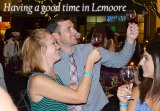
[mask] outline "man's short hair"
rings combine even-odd
[[[46,28],[47,28],[48,31],[52,34],[52,33],[56,33],[60,34],[60,26],[59,28],[58,22],[60,22],[65,21],[70,19],[68,18],[62,17],[64,18],[60,17],[55,17],[57,18],[52,19],[48,24]]]

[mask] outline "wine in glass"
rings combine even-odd
[[[135,72],[135,66],[126,66],[122,68],[121,73],[122,79],[127,85],[128,83],[128,87],[127,87],[130,91],[130,86],[129,88],[130,84],[131,83],[132,83],[134,79],[135,75],[134,72],[135,74],[134,70]],[[130,95],[129,94],[126,98],[126,99],[131,100],[133,100],[132,96]]]
[[[135,10],[129,10],[127,11],[126,12],[126,20],[130,23],[136,23],[137,15]]]
[[[102,44],[102,35],[99,33],[94,33],[92,36],[91,42],[93,46],[98,47]]]

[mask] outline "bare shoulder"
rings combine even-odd
[[[49,87],[48,86],[52,85],[53,86],[54,81],[53,81],[47,77],[43,76],[44,75],[36,74],[38,75],[33,75],[30,81],[29,88],[30,96],[32,100],[32,101],[36,102],[40,101],[43,97],[44,95],[41,93],[45,92],[45,94],[48,94],[44,91],[48,91],[45,89]]]
[[[42,75],[38,74],[37,75],[33,75],[30,81],[30,84],[33,85],[42,85],[42,83],[48,82],[52,81],[50,79]]]
[[[155,111],[160,111],[160,100],[156,102],[152,105],[152,110]]]

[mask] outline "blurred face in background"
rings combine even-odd
[[[93,28],[93,33],[97,33],[97,29],[95,28]]]

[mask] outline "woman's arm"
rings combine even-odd
[[[30,82],[30,94],[32,101],[37,102],[39,101],[44,97],[58,101],[66,103],[72,103],[76,104],[81,103],[85,103],[87,100],[90,89],[92,77],[87,75],[84,75],[82,80],[77,89],[72,89],[61,85],[56,82],[53,81],[41,75],[37,75],[33,76]],[[88,56],[87,62],[86,64],[85,71],[89,73],[92,73],[92,71],[94,63],[98,61],[101,57],[98,49],[94,49]]]
[[[134,100],[129,100],[128,105],[128,111],[136,111],[136,108],[138,104],[139,96],[139,90],[138,86],[136,87],[134,87],[132,91],[132,98],[133,96]]]
[[[0,87],[0,104],[1,108],[0,106],[0,111],[18,111],[11,98],[7,92]]]
[[[123,85],[119,87],[117,93],[117,95],[119,99],[120,103],[120,111],[135,111],[136,109],[139,96],[139,91],[138,87],[134,87],[132,91],[131,93],[131,91],[127,89],[127,85]],[[127,100],[126,97],[128,94],[132,94],[132,98],[134,98],[134,100]],[[131,85],[130,87],[132,87]]]

